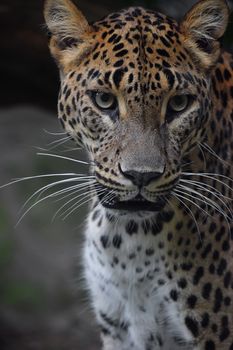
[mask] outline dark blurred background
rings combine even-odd
[[[29,212],[16,228],[15,225],[20,217],[19,211],[28,196],[49,182],[44,179],[24,182],[0,190],[0,350],[7,350],[64,350],[95,350],[100,349],[99,341],[80,273],[80,250],[82,242],[83,221],[86,215],[86,208],[81,208],[65,221],[58,219],[51,223],[51,219],[60,205],[51,201],[43,203]],[[37,156],[38,147],[48,149],[53,153],[82,159],[83,155],[77,152],[67,152],[72,145],[66,143],[60,146],[57,140],[62,139],[64,135],[52,135],[48,132],[61,133],[56,117],[56,102],[59,85],[57,70],[49,54],[43,16],[43,0],[0,0],[0,153],[0,186],[14,178],[42,174],[80,171],[87,172],[87,168],[76,169],[77,165],[67,161]],[[102,0],[76,0],[78,6],[90,21],[101,18],[112,11],[124,7],[136,5],[157,9],[179,19],[195,1],[191,0],[147,0],[143,1],[125,0],[112,1]],[[233,42],[233,27],[231,22],[224,40],[225,47],[232,52]]]

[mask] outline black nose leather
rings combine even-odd
[[[132,181],[135,186],[141,187],[146,186],[153,181],[158,180],[163,174],[164,173],[158,172],[145,172],[129,171],[122,172],[122,173],[124,176]]]

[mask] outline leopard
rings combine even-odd
[[[104,350],[233,350],[233,235],[232,212],[233,110],[233,57],[223,48],[222,38],[228,26],[230,11],[226,0],[199,0],[179,21],[161,13],[141,7],[132,7],[112,13],[93,23],[89,23],[85,16],[71,0],[46,0],[45,5],[45,20],[49,35],[49,47],[59,69],[61,85],[58,101],[58,117],[67,134],[86,151],[89,162],[89,172],[94,179],[91,187],[88,216],[85,222],[84,245],[82,252],[83,269],[91,305],[97,322]]]

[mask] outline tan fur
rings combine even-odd
[[[226,29],[228,23],[229,17],[229,9],[227,4],[225,0],[201,0],[187,13],[182,22],[181,27],[181,31],[183,32],[184,36],[185,45],[191,50],[203,66],[208,69],[212,67],[216,62],[219,56],[220,52],[220,45],[216,40],[222,37]],[[212,46],[211,54],[206,53],[199,48],[198,41],[204,40]]]
[[[77,57],[78,51],[83,51],[87,47],[86,43],[88,34],[91,30],[89,25],[86,19],[81,12],[77,8],[70,0],[46,0],[44,14],[47,26],[49,30],[52,34],[52,38],[50,43],[50,47],[52,54],[58,63],[61,68],[66,66]],[[79,49],[66,47],[68,48],[61,47],[61,43],[67,39],[76,39],[79,44]],[[81,45],[84,48],[80,48]]]

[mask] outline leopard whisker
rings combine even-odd
[[[18,183],[30,180],[34,180],[38,179],[54,177],[71,177],[75,176],[76,179],[81,179],[83,176],[83,174],[73,173],[63,173],[65,174],[59,173],[61,174],[46,174],[38,175],[27,177],[19,178],[14,179],[10,182],[0,186],[0,189],[2,189],[4,188],[12,185]],[[91,178],[93,178],[95,177],[91,175],[87,175]]]
[[[180,179],[180,182],[186,183],[197,187],[204,190],[205,192],[206,188],[210,188],[212,190],[209,192],[214,193],[215,193],[224,198],[228,200],[232,201],[233,199],[229,197],[224,195],[218,190],[214,187],[210,185],[205,183],[205,187],[204,187],[202,182],[192,180]]]
[[[62,190],[61,190],[54,193],[50,193],[50,194],[38,200],[29,207],[21,216],[17,223],[16,224],[16,228],[19,224],[28,213],[36,206],[41,203],[50,198],[52,198],[58,195],[59,195],[60,191],[64,191]],[[58,183],[61,184],[66,182],[64,181],[68,182],[70,180],[64,180]],[[50,184],[46,186],[50,186],[55,184]],[[20,211],[25,207],[25,203],[23,207]],[[28,204],[29,200],[29,198],[27,201]]]
[[[48,149],[51,150],[55,148],[60,146],[61,145],[66,143],[72,139],[72,137],[71,136],[68,136],[64,137],[60,139],[53,141],[46,145],[50,148]]]
[[[229,218],[228,215],[225,213],[223,212],[222,214],[225,218],[227,221],[229,227],[228,217],[231,222],[233,219],[233,213],[231,209],[222,199],[218,197],[218,195],[228,200],[232,201],[232,198],[227,197],[221,194],[221,192],[217,191],[214,187],[205,184],[205,186],[211,188],[213,190],[215,190],[215,192],[207,190],[207,189],[199,184],[199,182],[193,181],[198,184],[193,184],[196,186],[203,190],[203,191],[211,193],[214,196],[220,200],[227,209],[231,216]],[[190,182],[186,180],[185,180],[182,182]],[[226,218],[224,214],[226,214],[227,216]],[[206,196],[205,198],[207,198]]]
[[[70,161],[76,163],[87,165],[91,165],[91,163],[84,161],[78,160],[73,158],[62,156],[56,154],[46,153],[40,153],[42,152],[36,154],[39,156],[43,156],[57,158]]]
[[[191,188],[183,185],[180,185],[178,186],[201,197],[206,199],[209,202],[217,206],[220,208],[214,201],[200,193],[194,189]],[[209,193],[219,200],[223,205],[229,212],[231,214],[231,218],[233,218],[233,214],[232,211],[226,203],[216,194],[209,190],[205,189],[204,190],[208,193]]]
[[[112,200],[110,199],[114,198],[115,194],[113,193],[116,191],[112,190],[111,191],[106,193],[106,195],[104,195],[104,196],[100,201],[101,206],[104,202],[104,201],[108,200]]]
[[[186,163],[185,163],[181,165],[181,168],[183,168],[187,166],[191,165],[195,162],[191,161]]]
[[[58,136],[67,135],[67,132],[54,132],[56,133],[48,131],[47,129],[43,129],[43,130],[46,134],[54,136]]]
[[[92,200],[94,194],[95,196],[96,192],[96,189],[94,190],[86,195],[87,194],[83,194],[88,198],[84,201],[83,202],[83,198],[76,203],[75,202],[75,207],[74,205],[72,206],[73,208],[70,212],[61,219],[66,220],[71,214],[82,206],[87,203],[91,200]],[[67,211],[66,212],[62,214],[64,215]],[[103,189],[102,191],[104,191]],[[70,207],[69,209],[71,209]]]
[[[216,205],[214,206],[213,206],[208,202],[207,206],[211,207],[221,215],[224,217],[228,226],[229,232],[229,237],[231,237],[231,229],[230,225],[229,220],[232,221],[233,219],[233,218],[229,217],[222,209],[222,208],[217,205],[216,204],[215,202],[212,202]],[[192,194],[192,197],[202,202],[203,202],[207,203],[205,201],[199,198],[195,197]],[[209,198],[205,197],[206,200]],[[187,193],[184,194],[188,195]],[[194,205],[196,204],[194,203],[193,203]],[[191,196],[190,194],[189,196]],[[202,209],[201,207],[200,209]]]
[[[78,151],[82,150],[82,148],[78,147],[80,148],[74,147],[73,148],[65,147],[67,148],[59,152],[64,153]]]
[[[166,202],[174,211],[175,213],[176,209],[175,206],[173,204],[168,198],[164,197],[164,199]]]
[[[204,164],[203,164],[205,171],[207,168],[207,162],[205,154],[202,148],[200,143],[198,143],[198,147],[202,155]]]
[[[53,222],[60,212],[65,208],[71,203],[77,199],[92,192],[94,192],[93,190],[88,192],[87,190],[85,193],[80,193],[82,194],[77,195],[76,194],[83,190],[83,188],[80,189],[77,189],[77,190],[71,193],[71,195],[76,195],[73,198],[70,199],[57,210],[52,219],[52,223]],[[61,216],[65,214],[66,212],[65,210],[61,215]],[[88,186],[90,187],[89,189],[90,191],[92,186]],[[72,206],[67,210],[69,210],[74,206]],[[66,198],[66,196],[62,198],[62,199]],[[75,205],[78,203],[73,204]]]
[[[48,146],[52,146],[53,145],[61,142],[64,141],[71,139],[71,137],[72,136],[68,135],[64,137],[53,141],[49,143],[48,142]]]
[[[182,194],[182,198],[188,201],[198,208],[199,209],[208,216],[211,217],[211,214],[204,209],[194,201],[195,200],[199,199],[198,198],[181,190],[176,189],[175,192],[181,196]],[[200,201],[205,204],[207,207],[207,203],[204,200]],[[192,198],[193,200],[191,200]]]
[[[199,194],[202,198],[196,197],[192,194],[187,194],[189,193],[176,189],[174,190],[177,191],[183,194],[184,194],[190,198],[197,200],[202,203],[203,203],[207,206],[211,207],[214,210],[218,212],[227,220],[228,223],[228,219],[232,220],[232,218],[231,218],[223,211],[221,207],[219,207],[216,203],[212,201],[210,202],[208,198]],[[194,202],[187,198],[185,199],[189,201],[192,203],[201,210],[205,212],[208,216],[210,216],[212,215],[199,206]]]
[[[74,193],[71,191],[75,191],[75,190],[80,188],[81,189],[85,188],[86,187],[95,185],[95,180],[92,181],[83,183],[79,185],[75,185],[67,188],[68,189],[61,190],[61,193],[63,190],[63,193],[60,194],[67,193],[68,193],[64,196],[60,198],[53,202],[55,202],[56,203],[69,197]],[[71,192],[69,193],[67,192]]]
[[[95,183],[95,180],[89,180],[84,182],[83,182],[77,185],[72,186],[64,188],[64,189],[59,190],[55,192],[53,197],[57,197],[61,196],[66,193],[66,195],[54,201],[56,203],[72,195],[74,190],[78,189],[82,190],[90,186],[90,185]],[[41,192],[37,198],[38,200],[41,196],[46,190],[43,190],[45,191]]]
[[[178,201],[179,202],[184,206],[186,210],[188,210],[187,214],[188,213],[189,213],[194,221],[195,224],[197,229],[199,238],[202,243],[202,240],[199,225],[198,227],[198,223],[192,211],[184,201],[179,198],[181,198],[186,200],[186,197],[183,196],[173,191],[171,193]]]
[[[202,203],[204,203],[208,208],[208,206],[215,210],[216,210],[222,214],[222,215],[226,215],[226,214],[222,209],[222,208],[217,205],[214,201],[212,201],[207,197],[202,194],[198,193],[197,191],[193,190],[190,189],[185,186],[180,187],[178,186],[179,189],[185,194],[189,197],[190,197],[197,200]],[[187,193],[187,191],[189,192],[191,193]],[[186,192],[184,190],[185,188]]]
[[[72,209],[76,207],[75,206],[79,203],[79,201],[75,203],[67,209],[60,215],[63,216]],[[89,194],[91,193],[93,194],[97,192],[96,186],[93,188],[89,190],[92,190],[88,192],[88,191],[82,194],[83,195]],[[80,197],[80,195],[76,197],[75,196],[74,200]],[[72,210],[71,213],[73,212]],[[71,200],[70,202],[72,202]]]
[[[58,140],[56,140],[48,144],[47,143],[47,148],[43,147],[44,148],[40,147],[34,147],[35,149],[43,152],[46,151],[44,152],[49,152],[57,148],[58,148],[68,142],[72,140],[72,137],[71,136],[68,136],[64,137]]]
[[[226,161],[221,158],[209,145],[205,143],[203,144],[204,143],[199,143],[200,147],[204,148],[204,150],[205,150],[210,153],[210,154],[221,162],[222,162],[224,166],[232,167],[232,165]]]
[[[229,177],[228,176],[217,173],[197,173],[183,172],[182,174],[190,176],[196,176],[194,175],[201,176],[212,176],[211,180],[212,179],[215,179],[214,176],[220,177],[228,180],[232,182],[233,182],[233,179],[232,179]]]
[[[228,181],[233,182],[233,179],[230,178],[224,175],[219,174],[207,173],[187,173],[183,172],[182,174],[186,176],[198,176],[212,180],[217,182],[223,185],[227,188],[232,192],[233,190],[230,186],[225,183],[214,176],[217,176],[221,178],[227,179]]]
[[[33,193],[26,201],[20,210],[19,213],[23,210],[30,201],[39,194],[39,196],[37,200],[39,200],[42,194],[43,194],[48,190],[55,186],[65,184],[71,182],[81,181],[86,180],[85,186],[90,180],[88,177],[84,177],[80,178],[74,178],[62,180],[54,182],[42,187]],[[61,190],[54,193],[56,193],[60,194],[65,193],[63,192],[69,189],[63,189]],[[81,184],[75,186],[82,186],[84,185],[83,181]]]

